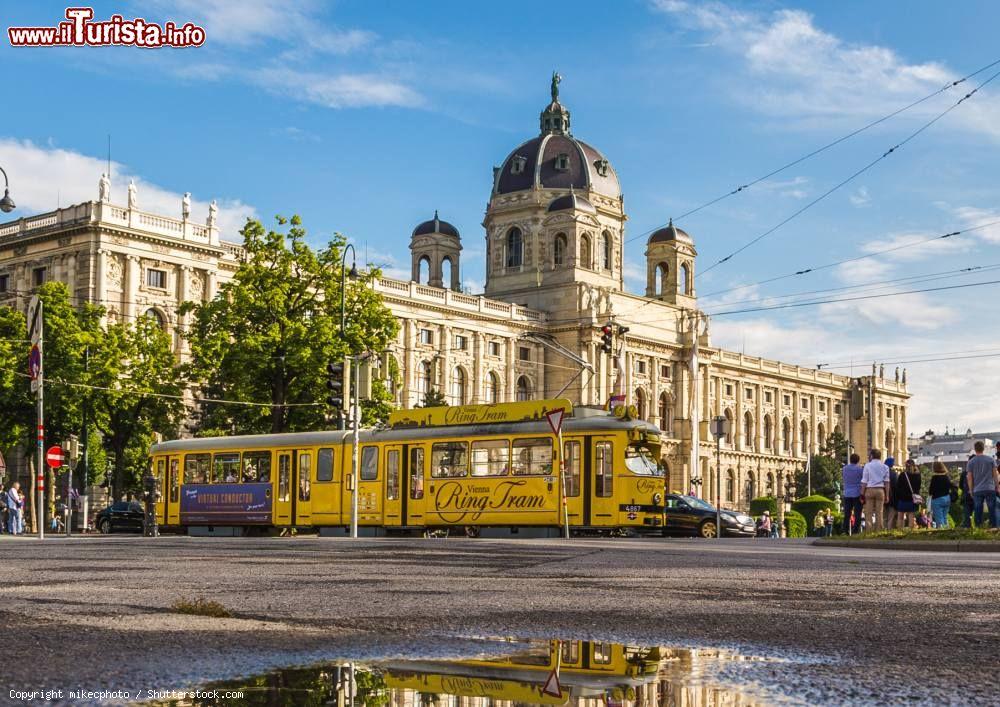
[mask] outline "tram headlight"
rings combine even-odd
[[[660,505],[663,499],[663,498],[662,494],[658,493],[654,493],[653,498],[652,496],[653,504],[656,505]]]

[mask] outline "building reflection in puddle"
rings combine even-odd
[[[170,705],[230,704],[279,706],[320,705],[384,707],[497,707],[529,705],[700,707],[765,704],[766,700],[713,684],[712,677],[725,662],[760,660],[717,649],[695,650],[637,646],[591,641],[535,641],[511,643],[512,653],[503,657],[456,660],[374,660],[364,663],[336,663],[274,671],[259,676],[209,685],[202,690],[241,691],[244,696],[229,703],[225,699],[173,701]]]

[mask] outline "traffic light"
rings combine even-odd
[[[602,340],[601,350],[605,353],[612,353],[613,349],[613,334],[614,328],[613,324],[609,322],[601,328],[602,333],[601,342]]]
[[[617,328],[617,333],[619,336],[623,336],[628,332],[631,330],[627,327],[620,325]]]
[[[344,365],[341,361],[336,363],[329,363],[327,366],[327,380],[326,384],[329,392],[326,401],[329,406],[339,410],[344,408],[343,392],[344,384]]]

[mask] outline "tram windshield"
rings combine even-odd
[[[629,445],[626,449],[625,459],[626,467],[635,474],[655,476],[662,476],[663,472],[649,448],[643,445]]]

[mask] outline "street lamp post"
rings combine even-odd
[[[786,474],[786,478],[780,490],[783,492],[779,499],[778,509],[779,517],[779,534],[785,532],[787,538],[787,532],[784,526],[785,512],[785,506],[787,499],[794,498],[796,487],[794,479],[794,473],[790,474]]]
[[[728,419],[724,416],[720,415],[713,418],[711,425],[713,434],[716,440],[716,496],[715,500],[716,512],[716,538],[721,539],[721,442],[723,437],[728,431]]]
[[[345,352],[344,366],[346,371],[351,360],[354,377],[353,392],[349,374],[344,376],[344,401],[353,405],[351,412],[353,429],[352,434],[352,465],[350,537],[358,538],[358,482],[360,461],[359,454],[360,400],[356,400],[351,404],[352,394],[356,397],[360,388],[360,360]],[[356,253],[353,244],[348,243],[343,250],[341,261],[341,304],[340,335],[345,344],[346,296],[347,278],[354,280],[359,276],[356,266]],[[352,266],[349,272],[345,269],[348,250],[352,254]],[[344,420],[343,410],[340,418]]]
[[[0,167],[0,174],[3,174],[5,184],[4,191],[4,195],[2,199],[0,199],[0,212],[9,213],[16,208],[15,204],[9,193],[9,181],[6,172]]]

